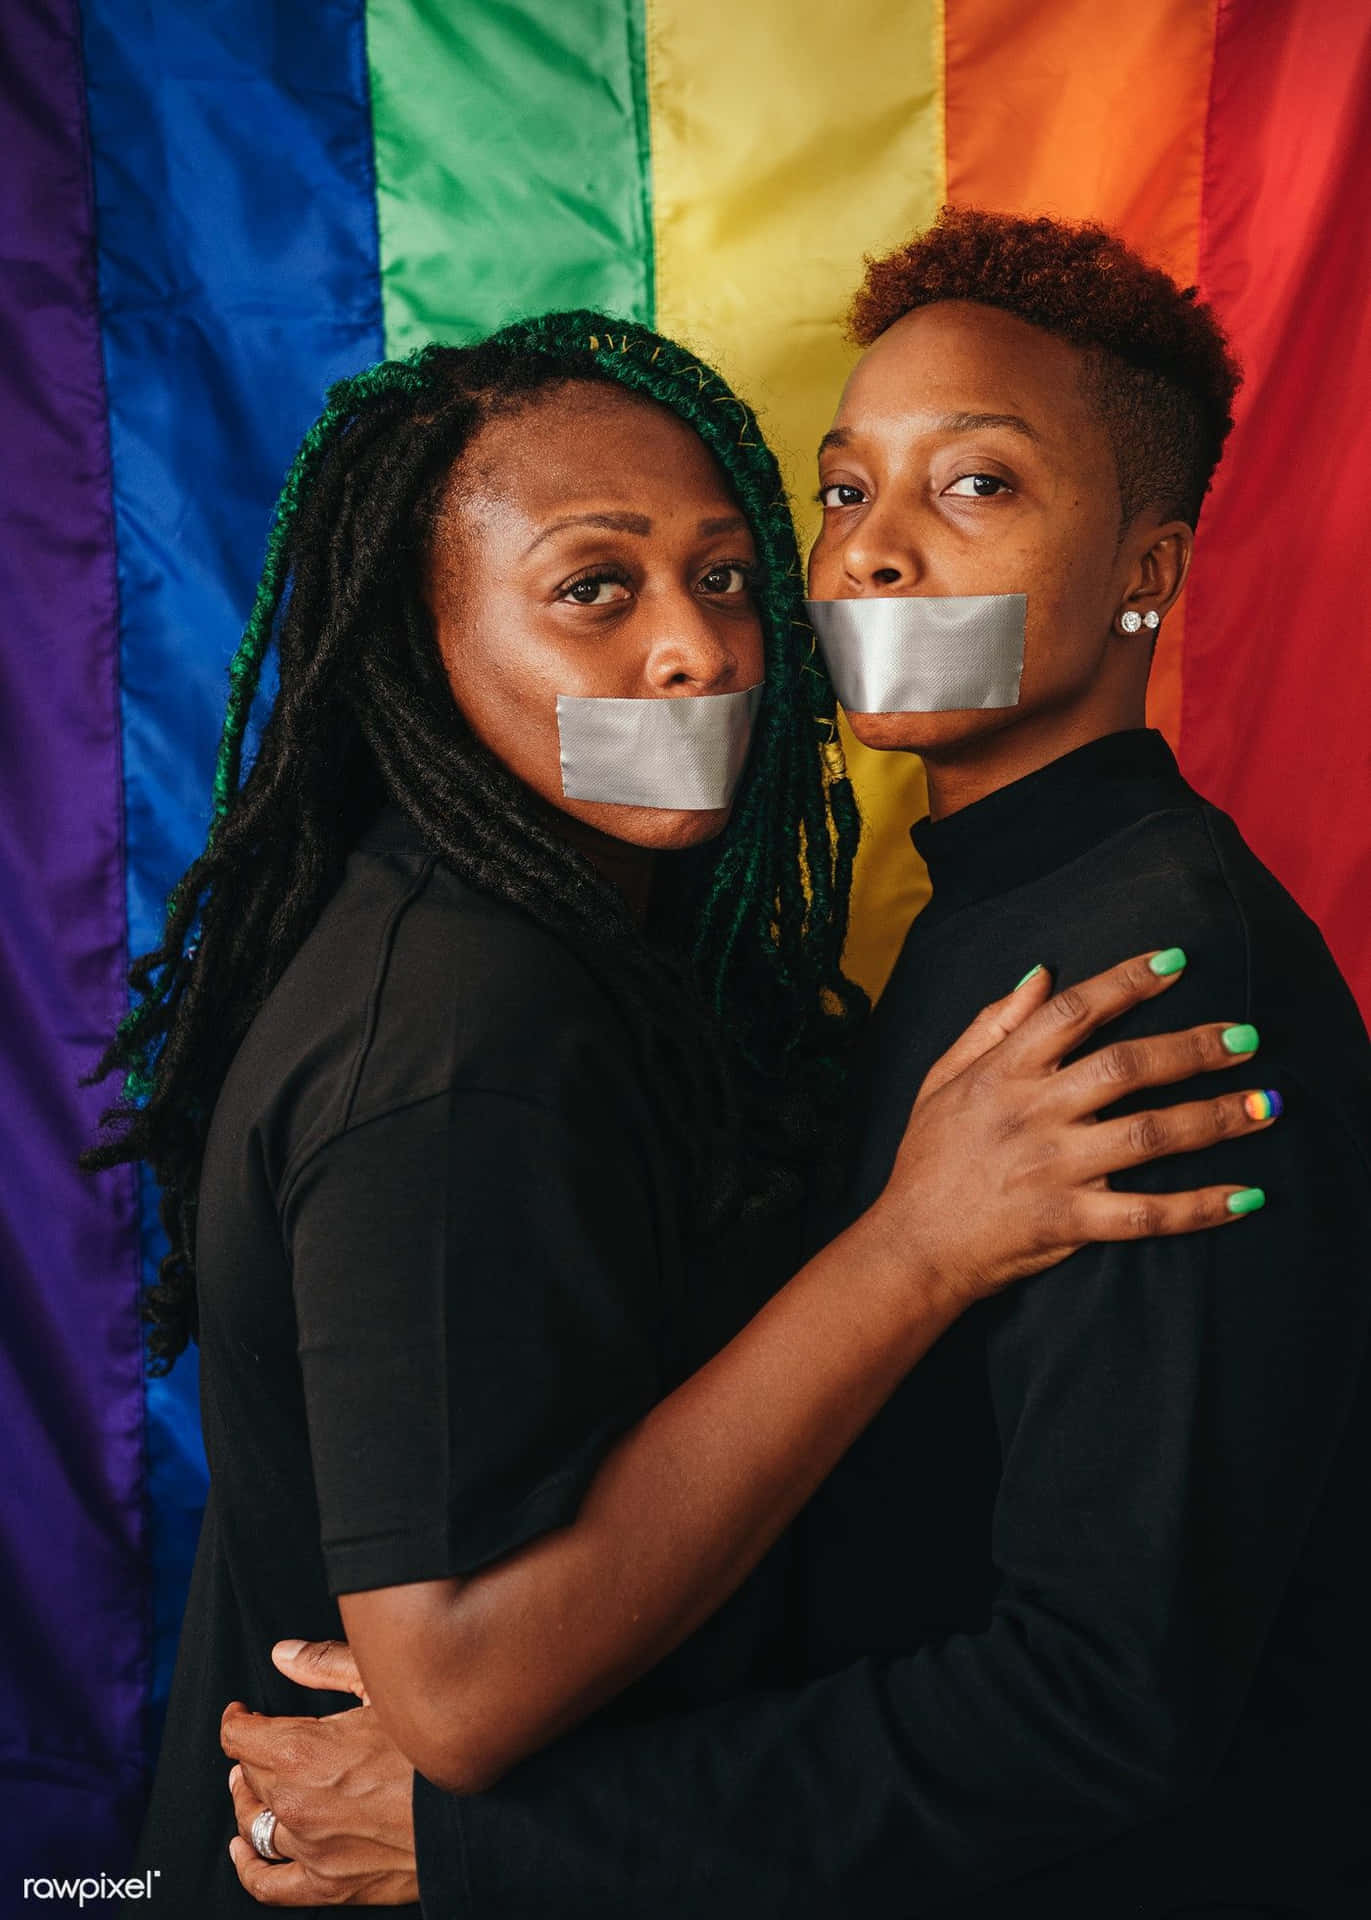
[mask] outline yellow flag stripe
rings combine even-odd
[[[855,354],[842,338],[842,319],[869,252],[886,250],[932,219],[944,195],[941,0],[863,0],[857,32],[849,12],[825,0],[646,0],[646,20],[658,327],[717,363],[756,407],[781,461],[803,531],[814,531],[814,454]],[[883,985],[906,928],[927,893],[927,881],[906,834],[924,808],[922,770],[912,756],[868,753],[849,740],[849,757],[866,823],[856,882],[848,970],[873,993]]]

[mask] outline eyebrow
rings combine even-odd
[[[526,549],[526,553],[531,553],[535,548],[558,532],[573,526],[589,526],[607,530],[630,533],[645,536],[651,532],[652,522],[647,516],[625,511],[602,511],[563,516],[544,527]]]
[[[1004,413],[961,412],[943,416],[936,422],[937,430],[952,433],[962,432],[988,428],[1004,428],[1018,433],[1034,441],[1039,441],[1042,437],[1031,424],[1021,416]]]
[[[565,516],[544,527],[527,548],[525,557],[543,542],[558,532],[572,526],[586,526],[647,537],[652,532],[653,524],[649,516],[627,511],[600,511]],[[744,515],[735,513],[702,520],[697,524],[697,536],[705,538],[747,528],[748,523]]]
[[[945,433],[960,433],[983,429],[1001,428],[1016,432],[1035,442],[1041,441],[1041,435],[1025,418],[1014,414],[969,412],[963,411],[940,416],[932,424],[934,431]],[[818,446],[819,455],[832,448],[840,448],[850,444],[852,437],[850,430],[835,427],[824,435]]]

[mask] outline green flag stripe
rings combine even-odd
[[[471,341],[519,314],[588,305],[650,323],[653,314],[651,189],[642,0],[533,0],[491,8],[450,6],[450,0],[369,0],[367,14],[386,352],[396,355],[431,339]]]

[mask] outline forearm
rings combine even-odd
[[[378,1712],[420,1771],[457,1789],[474,1790],[593,1710],[675,1646],[737,1586],[907,1372],[966,1303],[1053,1263],[1085,1239],[1122,1240],[1233,1221],[1222,1188],[1150,1202],[1146,1210],[1101,1185],[1102,1172],[1252,1128],[1240,1100],[1191,1102],[1140,1142],[1134,1121],[1096,1125],[1097,1109],[1197,1061],[1196,1034],[1110,1054],[1108,1067],[1060,1065],[1102,1019],[1164,989],[1146,964],[1133,961],[1046,1006],[997,1052],[995,1068],[961,1069],[915,1106],[879,1201],[791,1282],[723,1352],[650,1415],[608,1456],[585,1497],[585,1473],[565,1482],[559,1511],[478,1577],[376,1587],[343,1600],[343,1615]],[[1200,1034],[1210,1064],[1232,1067],[1214,1026]],[[995,1023],[986,1017],[967,1035],[984,1047]]]
[[[935,1277],[926,1276],[887,1218],[876,1208],[809,1262],[726,1347],[623,1437],[602,1465],[575,1521],[465,1581],[424,1583],[398,1616],[391,1595],[382,1626],[371,1595],[344,1596],[343,1616],[378,1712],[403,1750],[428,1777],[457,1791],[475,1791],[602,1704],[673,1649],[738,1587],[913,1364],[956,1317],[957,1306]]]
[[[1155,1774],[1132,1752],[1101,1737],[1118,1702],[1086,1698],[1063,1721],[1056,1710],[1072,1689],[1073,1669],[1031,1668],[1015,1631],[1001,1629],[888,1662],[865,1661],[793,1691],[753,1695],[651,1723],[586,1728],[531,1759],[487,1794],[457,1800],[416,1781],[415,1814],[420,1885],[437,1913],[460,1868],[483,1915],[578,1920],[611,1911],[625,1920],[829,1920],[833,1914],[939,1913],[1075,1850],[1107,1841],[1166,1804]]]

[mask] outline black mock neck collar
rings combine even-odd
[[[1154,730],[1137,729],[1100,737],[935,823],[929,817],[914,825],[910,836],[929,869],[934,895],[924,915],[937,917],[1040,879],[1153,812],[1196,802],[1164,738]]]

